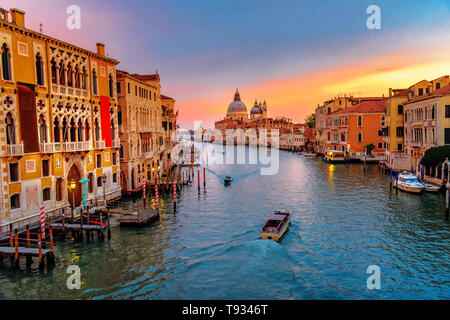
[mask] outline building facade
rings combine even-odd
[[[119,61],[106,57],[103,43],[97,43],[97,52],[93,52],[25,28],[25,13],[19,9],[2,10],[0,16],[1,72],[0,115],[1,177],[1,201],[0,226],[38,216],[42,204],[48,213],[72,206],[79,207],[82,201],[82,185],[78,180],[85,179],[89,180],[86,199],[91,200],[105,197],[109,199],[120,196],[118,121],[117,117],[116,72],[115,67]],[[76,183],[76,190],[68,191],[68,185],[73,179]]]
[[[150,184],[155,184],[170,166],[170,155],[173,145],[172,134],[176,129],[176,116],[174,112],[175,100],[161,94],[160,78],[158,73],[148,75],[130,74],[124,71],[118,71],[117,84],[118,93],[120,128],[120,160],[122,189],[125,194],[142,190],[144,178]]]

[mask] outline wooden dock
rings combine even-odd
[[[27,239],[19,239],[19,235],[16,229],[13,237],[11,236],[9,240],[9,246],[5,245],[0,245],[0,265],[2,265],[4,257],[9,257],[11,261],[11,265],[16,268],[19,268],[20,257],[26,257],[26,263],[27,267],[31,266],[33,257],[38,257],[39,269],[44,269],[44,258],[47,262],[47,265],[54,265],[55,261],[53,241],[53,234],[51,228],[49,235],[50,241],[48,242],[41,241],[41,234],[37,234],[37,240],[31,239],[29,229],[27,229]],[[20,245],[20,240],[26,241],[26,247]],[[31,242],[36,243],[37,247],[31,247]],[[50,248],[43,247],[43,242],[45,245],[49,244]]]
[[[120,217],[119,221],[121,226],[139,226],[144,225],[159,218],[159,213],[158,211],[154,211],[151,209],[144,209],[139,212],[141,213],[131,214],[124,214]]]

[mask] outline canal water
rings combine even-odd
[[[68,240],[55,244],[56,266],[41,274],[35,267],[29,272],[22,265],[20,270],[12,270],[6,265],[0,269],[0,299],[446,299],[450,298],[450,240],[449,221],[444,219],[445,200],[443,195],[425,194],[418,196],[389,190],[389,177],[379,172],[377,165],[349,164],[330,165],[319,159],[307,159],[292,153],[280,152],[280,167],[277,175],[261,176],[256,165],[209,165],[207,172],[207,192],[198,197],[196,184],[183,188],[175,214],[168,196],[159,221],[140,229],[113,228],[111,240],[77,243]],[[259,239],[259,232],[267,217],[280,208],[293,210],[292,224],[281,243]],[[68,265],[80,266],[82,286],[80,290],[69,290],[66,285]],[[381,290],[367,289],[367,268],[372,265],[379,266],[381,273]],[[229,187],[223,185],[220,178],[228,174],[235,179]]]

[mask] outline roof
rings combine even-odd
[[[386,110],[386,100],[384,97],[382,100],[378,100],[364,101],[346,109],[345,111],[348,113],[384,113]]]
[[[142,81],[156,81],[160,80],[159,74],[157,73],[155,74],[142,75],[140,74],[131,74],[131,76]]]
[[[161,99],[168,100],[174,100],[174,101],[176,100],[172,98],[164,95],[162,93],[161,95]]]
[[[406,104],[412,103],[414,102],[436,97],[444,95],[449,95],[450,93],[450,85],[448,85],[436,90],[431,94],[427,94],[415,97],[411,99],[410,99],[403,104]]]

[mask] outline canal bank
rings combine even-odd
[[[365,172],[361,164],[331,165],[319,159],[309,159],[287,152],[280,152],[280,168],[278,174],[271,176],[260,176],[257,165],[209,165],[207,172],[207,194],[202,190],[199,198],[196,183],[181,190],[175,214],[169,196],[161,198],[161,215],[159,221],[138,229],[113,228],[111,241],[89,243],[55,242],[56,266],[43,274],[35,270],[13,271],[7,268],[0,269],[0,298],[45,299],[424,299],[447,299],[449,291],[448,274],[449,266],[449,222],[444,219],[445,201],[443,195],[425,194],[421,196],[391,192],[389,185],[389,177],[381,173],[376,165],[367,165]],[[281,243],[259,240],[259,231],[269,215],[277,209],[289,209],[293,211],[292,223]],[[380,266],[382,278],[381,290],[369,290],[366,285],[368,276],[367,267],[374,264]],[[81,290],[68,290],[66,284],[68,267],[74,264],[81,268]],[[225,187],[219,178],[230,174],[234,179],[230,187]]]

